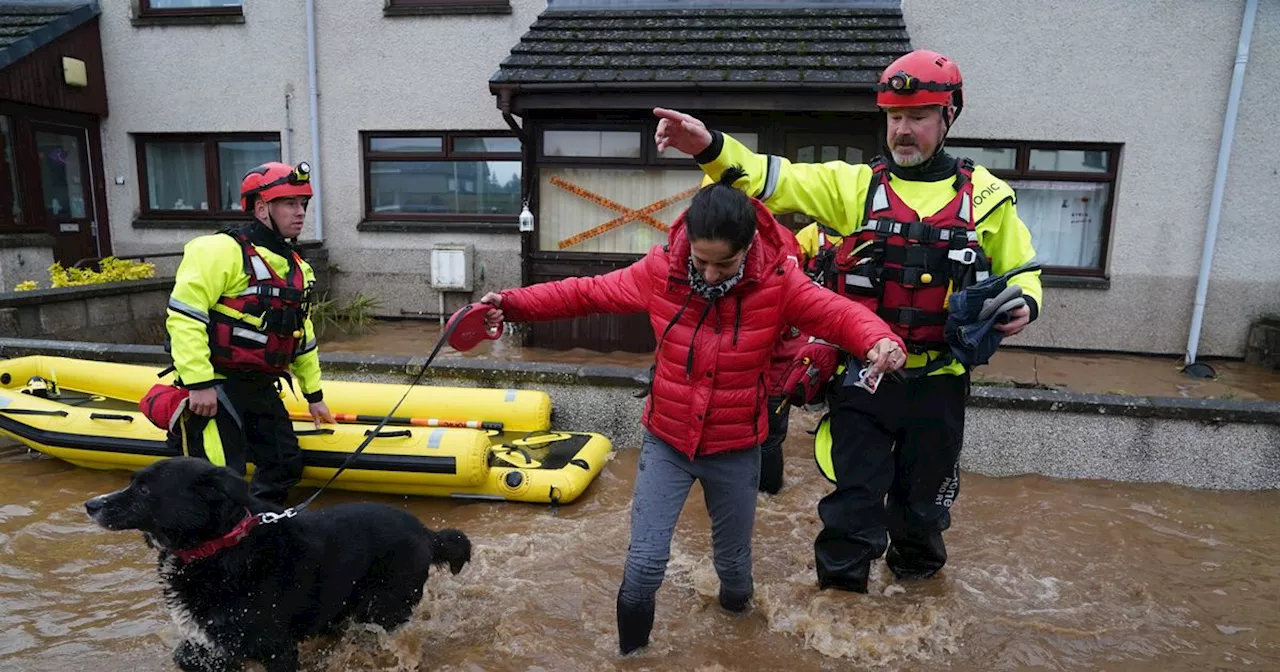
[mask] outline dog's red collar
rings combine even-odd
[[[170,551],[185,564],[212,556],[221,550],[235,546],[247,536],[260,522],[260,518],[245,508],[246,517],[242,520],[231,530],[223,536],[211,540],[192,548]]]

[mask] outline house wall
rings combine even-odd
[[[1122,143],[1123,147],[1112,227],[1107,289],[1047,288],[1042,319],[1010,343],[1041,346],[1180,354],[1186,347],[1220,141],[1245,2],[1167,0],[1133,3],[1099,0],[1076,3],[1016,0],[988,3],[978,17],[969,5],[938,0],[903,0],[903,10],[914,47],[937,50],[955,59],[965,77],[965,108],[952,133],[968,138]],[[1260,314],[1280,312],[1280,254],[1274,244],[1274,214],[1280,207],[1280,179],[1275,158],[1280,151],[1280,89],[1270,84],[1280,74],[1280,3],[1260,2],[1257,14],[1227,181],[1199,351],[1201,355],[1241,356],[1250,322]]]
[[[364,201],[359,132],[370,130],[507,130],[488,88],[487,80],[546,4],[540,0],[512,0],[512,15],[385,17],[382,0],[317,3],[321,154],[311,157],[303,0],[246,3],[243,25],[136,27],[127,2],[104,3],[101,29],[112,112],[103,125],[112,234],[118,254],[176,249],[202,231],[134,228],[139,206],[134,132],[291,131],[283,150],[286,161],[310,159],[323,188],[324,233],[338,293],[348,298],[360,293],[378,297],[382,314],[437,310],[437,295],[429,289],[429,248],[436,243],[470,242],[476,246],[476,291],[471,297],[450,295],[448,310],[491,289],[520,284],[520,237],[514,233],[359,231]],[[1123,145],[1107,265],[1110,287],[1103,289],[1048,288],[1041,321],[1010,343],[1049,347],[1178,353],[1186,344],[1227,96],[1244,2],[1165,0],[1139,3],[1093,0],[1082,3],[1006,0],[991,4],[977,17],[969,5],[938,0],[902,0],[912,44],[950,54],[966,75],[966,109],[952,133],[971,138],[1119,143]],[[1271,235],[1280,205],[1280,177],[1273,157],[1280,154],[1280,88],[1267,85],[1280,71],[1280,4],[1264,2],[1259,7],[1227,184],[1200,350],[1201,355],[1241,356],[1249,324],[1257,315],[1280,311],[1280,258]],[[302,238],[315,238],[314,215]]]
[[[305,13],[303,0],[244,3],[244,23],[231,25],[135,26],[129,2],[103,3],[102,32],[112,113],[103,125],[112,229],[118,254],[179,250],[192,237],[215,230],[135,228],[140,202],[134,134],[173,132],[279,132],[284,161],[311,160],[321,186],[324,242],[329,251],[335,291],[348,299],[359,293],[379,298],[381,314],[438,310],[437,294],[429,289],[429,249],[436,243],[472,243],[475,247],[476,298],[485,291],[519,284],[519,236],[515,233],[390,233],[357,231],[364,214],[360,132],[370,130],[508,130],[487,87],[489,76],[546,4],[535,0],[513,0],[511,15],[387,17],[383,14],[384,0],[348,0],[317,3],[316,32],[321,145],[319,158],[311,155]],[[314,207],[300,239],[316,238]],[[469,297],[449,295],[450,309]]]

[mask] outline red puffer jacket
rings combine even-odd
[[[770,363],[766,376],[766,391],[768,395],[780,394],[780,387],[800,349],[807,343],[808,337],[795,327],[788,326],[783,331],[771,355]],[[803,270],[803,260],[804,253],[794,235],[782,235],[780,243],[782,247],[781,251],[785,263],[796,266]]]
[[[771,356],[770,364],[766,375],[767,395],[782,395],[782,385],[800,351],[808,342],[808,337],[798,329],[787,327]]]
[[[871,311],[813,283],[789,256],[795,239],[758,201],[752,201],[757,213],[757,234],[746,259],[743,279],[720,300],[711,303],[690,290],[687,268],[690,246],[682,217],[672,226],[667,246],[657,246],[633,265],[604,275],[565,279],[502,292],[501,307],[508,321],[546,321],[599,313],[648,313],[658,342],[652,391],[646,402],[642,423],[650,432],[691,457],[759,446],[767,435],[766,374],[779,341],[789,324],[855,353],[865,353],[880,339],[889,338],[905,349],[900,339]]]

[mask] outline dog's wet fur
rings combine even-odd
[[[174,662],[184,671],[236,670],[243,661],[258,661],[270,672],[298,670],[298,641],[318,634],[337,634],[349,622],[376,624],[389,631],[406,622],[421,599],[431,565],[446,566],[456,575],[470,559],[471,543],[462,532],[451,529],[432,532],[410,513],[378,503],[344,504],[305,512],[272,524],[260,524],[237,544],[206,558],[183,563],[172,551],[190,549],[227,534],[248,515],[283,512],[279,506],[251,497],[246,482],[234,472],[195,458],[179,457],[159,461],[135,473],[128,488],[89,499],[84,506],[93,520],[107,530],[138,530],[159,553],[158,569],[166,600],[184,639],[174,653]]]

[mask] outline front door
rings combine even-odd
[[[38,216],[42,216],[47,230],[54,238],[54,259],[68,268],[82,259],[102,256],[98,234],[98,217],[88,149],[88,130],[82,127],[40,124],[32,124],[39,163],[42,206]]]
[[[824,163],[832,161],[842,161],[852,164],[868,163],[878,152],[878,141],[874,135],[862,135],[831,133],[807,133],[786,133],[785,156],[794,163]],[[813,218],[797,213],[779,220],[797,230],[813,222]]]

